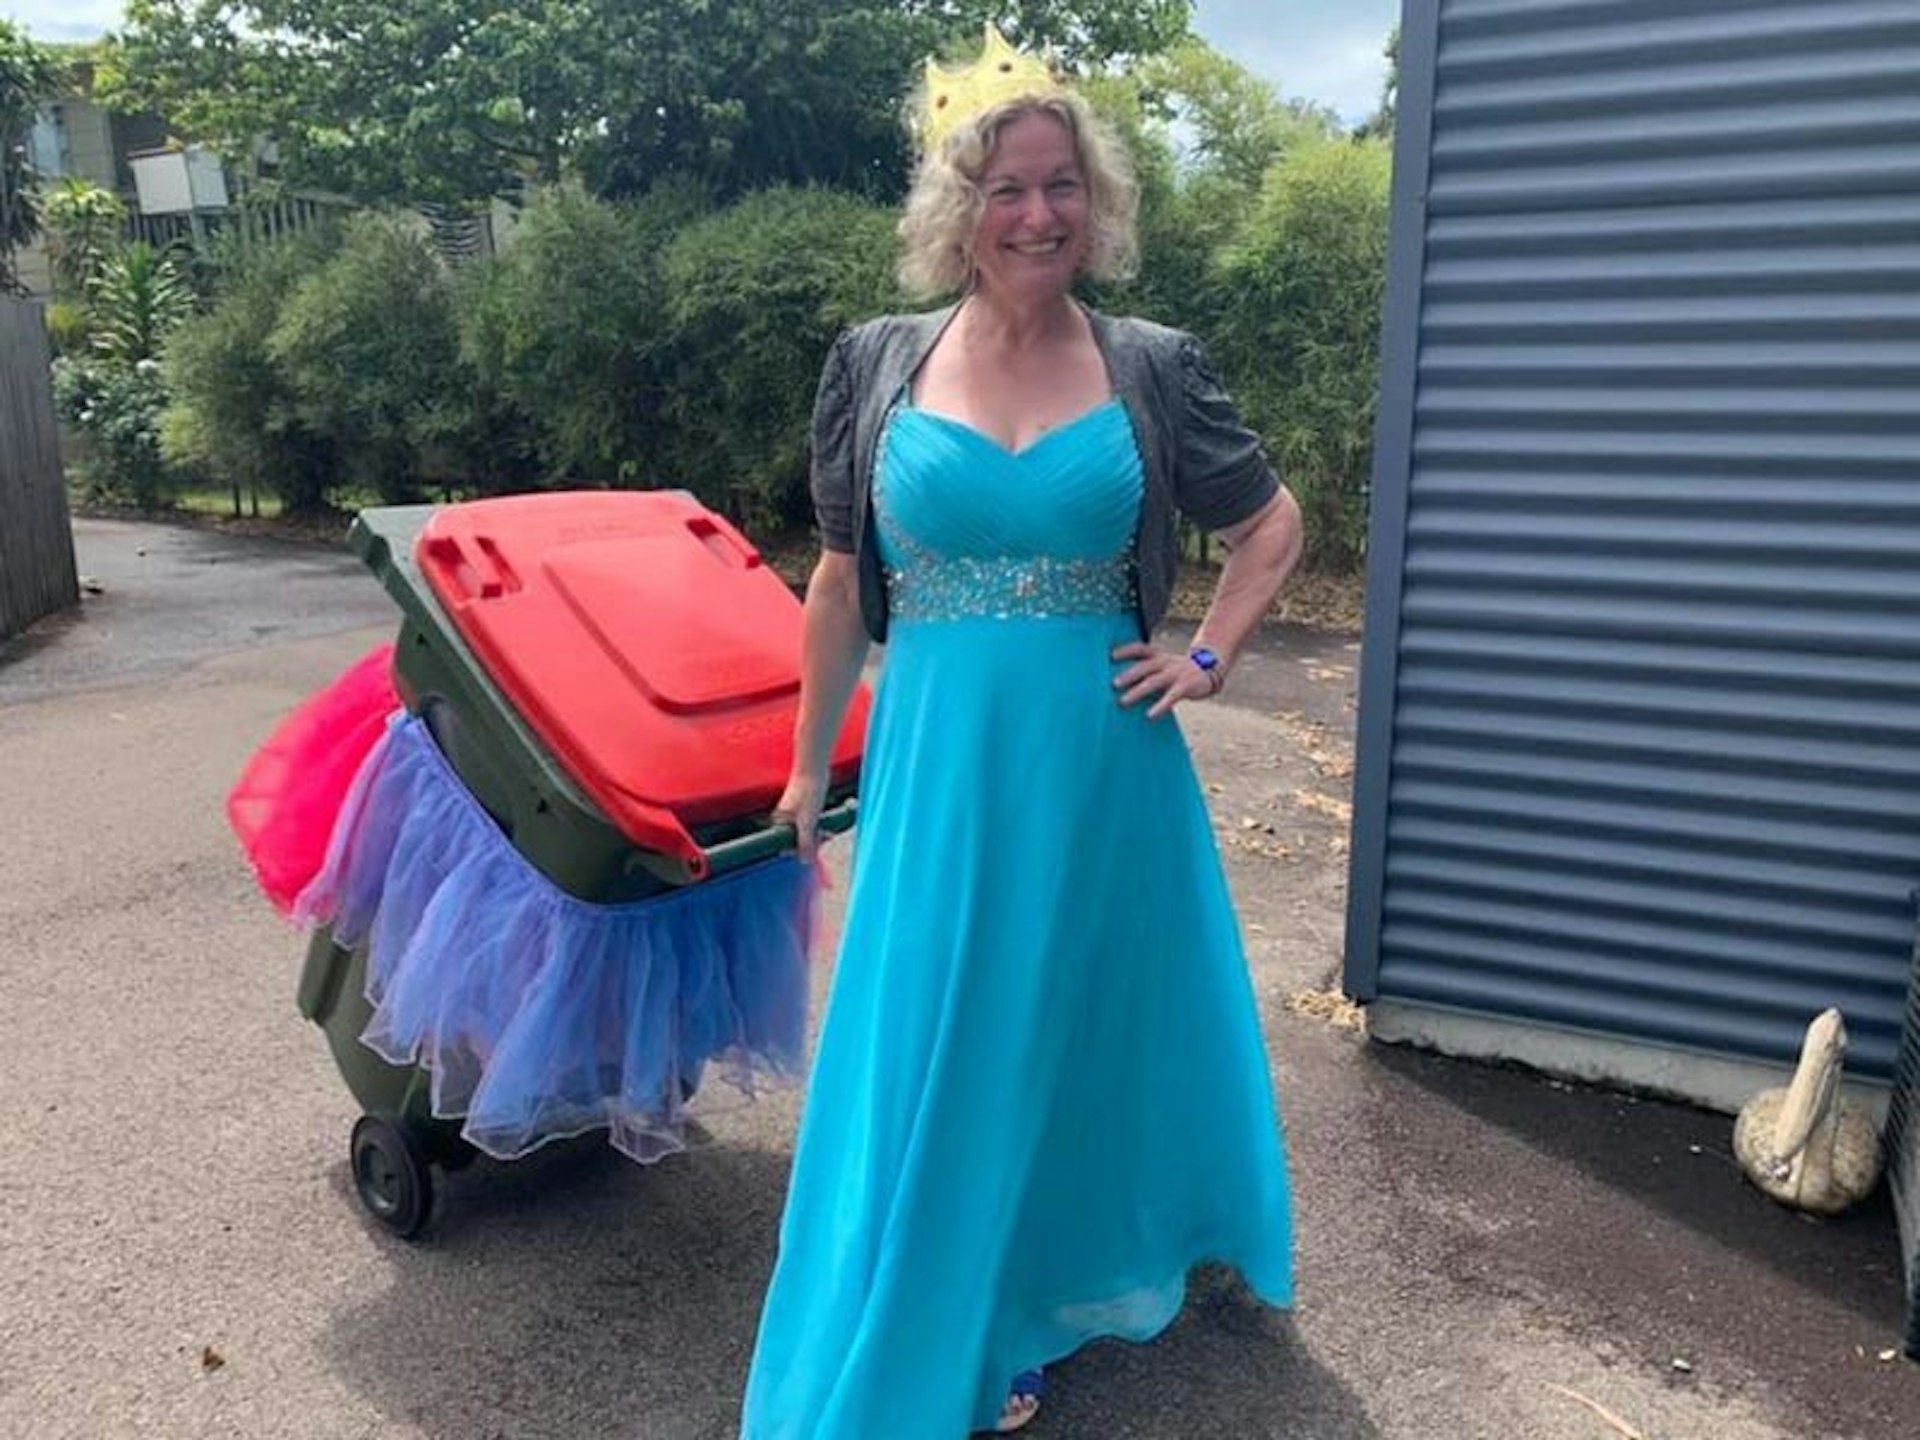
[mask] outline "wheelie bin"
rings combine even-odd
[[[360,514],[348,539],[402,610],[392,676],[408,716],[416,717],[454,775],[519,857],[558,891],[590,906],[628,907],[666,899],[767,864],[793,846],[793,833],[770,816],[786,775],[799,688],[800,604],[735,528],[679,492],[567,492],[440,506],[379,507]],[[416,1236],[433,1213],[435,1167],[455,1170],[475,1157],[459,1115],[435,1115],[433,1078],[423,1063],[393,1064],[365,1042],[376,1009],[368,994],[368,947],[340,943],[331,924],[316,926],[297,987],[300,1012],[322,1028],[341,1074],[362,1110],[349,1144],[355,1190],[370,1213],[398,1236]],[[852,825],[868,699],[862,690],[834,747],[826,831]]]

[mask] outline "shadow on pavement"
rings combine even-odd
[[[1453,1212],[1407,1208],[1406,1244],[1438,1257],[1440,1268],[1485,1289],[1524,1296],[1550,1308],[1560,1322],[1597,1331],[1664,1368],[1668,1357],[1692,1357],[1694,1370],[1725,1370],[1728,1359],[1771,1381],[1839,1434],[1890,1434],[1910,1423],[1916,1396],[1912,1367],[1878,1361],[1901,1331],[1904,1297],[1894,1219],[1884,1186],[1867,1204],[1843,1217],[1822,1221],[1776,1204],[1747,1183],[1731,1156],[1731,1116],[1546,1079],[1533,1073],[1374,1044],[1370,1126],[1377,1149],[1398,1154],[1410,1193],[1445,1193]]]
[[[734,1435],[761,1292],[770,1271],[786,1168],[785,1156],[718,1146],[642,1168],[604,1148],[581,1145],[541,1153],[510,1166],[481,1161],[446,1183],[441,1216],[422,1244],[408,1245],[379,1236],[392,1272],[388,1288],[337,1309],[328,1341],[334,1368],[388,1416],[438,1440],[565,1440],[619,1436],[701,1440]],[[343,1205],[356,1205],[343,1164],[333,1181]],[[455,1335],[464,1361],[457,1367],[443,1362]]]
[[[333,1368],[389,1417],[437,1440],[558,1440],[620,1436],[660,1440],[732,1440],[761,1297],[772,1263],[788,1158],[760,1150],[717,1146],[645,1170],[600,1148],[574,1147],[506,1166],[482,1162],[448,1182],[441,1216],[425,1243],[410,1246],[379,1237],[392,1271],[388,1288],[340,1307],[327,1341]],[[1046,1412],[1025,1433],[1032,1436],[1257,1437],[1376,1436],[1353,1393],[1309,1356],[1287,1317],[1260,1308],[1224,1273],[1201,1271],[1181,1320],[1151,1346],[1097,1343],[1059,1369]],[[356,1205],[343,1164],[332,1179],[343,1205]],[[466,1360],[457,1366],[444,1362],[454,1335]]]
[[[1197,1272],[1183,1316],[1155,1342],[1141,1347],[1114,1341],[1096,1343],[1057,1369],[1042,1418],[1024,1433],[1036,1437],[1163,1437],[1167,1440],[1198,1440],[1202,1436],[1249,1440],[1373,1440],[1382,1433],[1369,1419],[1355,1391],[1312,1355],[1290,1318],[1259,1305],[1238,1281],[1224,1272]]]
[[[1731,1157],[1732,1118],[1678,1104],[1637,1098],[1585,1086],[1555,1084],[1527,1072],[1452,1061],[1378,1045],[1372,1053],[1382,1067],[1485,1123],[1493,1124],[1643,1205],[1651,1206],[1718,1246],[1726,1248],[1878,1326],[1899,1323],[1898,1256],[1892,1209],[1884,1185],[1866,1204],[1842,1217],[1818,1220],[1774,1203],[1749,1186]]]

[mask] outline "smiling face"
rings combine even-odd
[[[982,212],[974,235],[973,258],[980,287],[1018,302],[1033,303],[1054,299],[1067,290],[1082,265],[1088,248],[1090,204],[1086,180],[1071,132],[1061,120],[1047,111],[1031,111],[1004,125],[981,176]]]

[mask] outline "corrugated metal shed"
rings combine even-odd
[[[1408,0],[1360,727],[1347,979],[1351,993],[1759,1059],[1790,1060],[1809,1018],[1830,1003],[1846,1012],[1856,1073],[1889,1075],[1898,1041],[1913,932],[1907,897],[1920,878],[1920,2],[1905,0]]]
[[[1920,1361],[1920,934],[1916,934],[1914,977],[1908,999],[1907,1026],[1891,1092],[1886,1138],[1888,1175],[1903,1252],[1909,1303],[1905,1347],[1908,1357]]]

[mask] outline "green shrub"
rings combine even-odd
[[[82,440],[89,492],[94,498],[120,500],[151,509],[166,500],[172,473],[160,439],[168,395],[158,360],[178,326],[191,312],[194,298],[173,255],[136,242],[102,256],[87,280],[88,301],[83,324],[69,310],[59,317],[62,357],[54,366],[55,395],[60,414]]]
[[[1219,257],[1216,276],[1225,303],[1211,335],[1216,360],[1251,423],[1262,432],[1306,514],[1309,564],[1322,569],[1357,569],[1364,554],[1389,210],[1390,154],[1385,142],[1331,140],[1298,147],[1268,173],[1259,198],[1236,239]]]
[[[163,368],[170,399],[163,427],[163,446],[170,460],[198,467],[214,480],[231,487],[238,514],[243,488],[256,498],[263,488],[277,495],[288,512],[315,511],[325,505],[338,463],[330,438],[302,421],[293,393],[268,353],[268,343],[288,294],[326,262],[324,247],[299,239],[254,251],[225,270],[222,290],[211,309],[184,322],[170,339]]]
[[[761,192],[680,231],[666,255],[665,272],[674,351],[667,408],[675,431],[674,480],[749,526],[777,526],[800,522],[809,514],[805,474],[808,421],[820,365],[835,335],[844,327],[900,305],[893,269],[898,254],[892,212],[845,193],[782,188]]]
[[[161,426],[167,398],[158,363],[148,358],[126,366],[98,358],[70,357],[53,362],[54,391],[58,412],[84,439],[88,497],[126,502],[153,509],[167,500],[172,474],[162,449]]]
[[[382,216],[362,216],[345,227],[339,252],[293,287],[266,341],[266,354],[286,388],[292,417],[309,433],[327,438],[339,456],[342,480],[396,503],[417,499],[429,478],[447,478],[446,453],[458,445],[463,398],[469,383],[460,365],[451,281],[419,231]]]
[[[471,271],[461,289],[461,352],[496,414],[483,431],[501,438],[511,435],[535,474],[554,484],[646,484],[658,474],[657,455],[666,441],[661,372],[667,320],[661,257],[674,232],[706,206],[699,192],[670,186],[628,204],[610,204],[568,187],[544,191],[529,205],[499,260]]]
[[[90,348],[90,331],[87,310],[83,304],[71,301],[55,300],[47,304],[45,316],[52,353],[56,356],[78,356]]]

